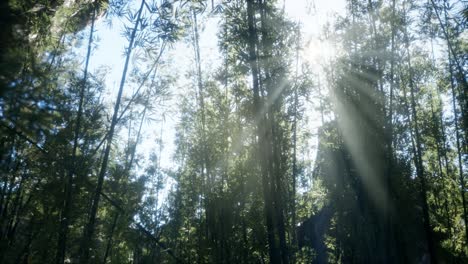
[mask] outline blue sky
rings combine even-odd
[[[192,46],[180,40],[164,53],[163,58],[166,62],[159,70],[160,74],[169,73],[176,76],[176,82],[171,89],[172,97],[163,105],[155,106],[159,109],[153,118],[157,121],[145,122],[143,128],[142,141],[137,147],[137,152],[144,157],[150,157],[149,153],[153,151],[159,154],[159,147],[156,143],[156,139],[162,139],[163,147],[161,152],[160,163],[163,169],[176,169],[176,165],[172,159],[175,148],[174,142],[175,138],[175,124],[179,121],[177,105],[178,99],[181,93],[188,93],[188,89],[193,89],[194,85],[189,85],[193,80],[186,78],[186,74],[194,68],[194,55]],[[326,22],[331,23],[337,14],[345,14],[345,0],[293,0],[284,2],[285,12],[290,19],[301,24],[304,47],[300,55],[301,60],[307,61],[319,71],[321,62],[325,56],[333,56],[335,52],[328,43],[324,43],[319,40],[319,35]],[[113,108],[125,60],[123,52],[128,42],[122,34],[124,19],[113,18],[111,28],[103,17],[96,21],[95,32],[96,40],[90,63],[90,71],[93,72],[105,66],[107,72],[105,83],[106,88],[103,97],[105,102],[108,106],[109,117]],[[199,21],[201,58],[204,72],[213,72],[219,65],[221,56],[218,50],[218,40],[216,36],[218,29],[218,17],[208,15],[200,17]],[[312,107],[319,102],[312,102],[306,109],[309,128],[313,134],[321,123],[317,112]],[[301,159],[315,159],[316,138],[312,138],[309,143],[310,147]],[[134,93],[137,84],[133,83],[128,79],[124,89],[124,96],[129,96]],[[173,182],[167,177],[166,188],[161,196],[165,197]],[[142,62],[132,58],[130,68],[142,66]],[[122,129],[119,134],[124,143],[127,139],[128,131]],[[144,161],[136,169],[141,172],[144,167]],[[135,0],[132,4],[136,9],[139,2]],[[138,50],[134,50],[134,55],[138,54]],[[84,29],[88,35],[89,29]],[[283,2],[279,1],[282,8]],[[164,121],[162,117],[164,112]]]
[[[327,49],[326,45],[321,45],[318,36],[323,25],[327,22],[332,22],[335,13],[343,14],[345,10],[345,0],[295,0],[285,2],[285,11],[292,20],[301,23],[303,32],[304,42],[309,44],[301,54],[304,60],[308,60],[314,64],[314,60],[320,61],[320,55],[331,51]],[[114,18],[110,28],[104,18],[100,18],[96,23],[96,30],[97,42],[90,63],[90,70],[94,71],[101,67],[105,67],[109,70],[106,79],[106,90],[105,94],[106,102],[114,103],[122,72],[124,59],[123,52],[124,48],[127,44],[127,40],[121,34],[123,26],[122,19]],[[180,41],[165,53],[165,58],[171,58],[172,63],[166,65],[162,71],[167,70],[178,75],[178,80],[172,93],[175,98],[189,86],[184,84],[191,82],[183,76],[193,67],[193,50],[189,44]],[[217,67],[220,55],[217,48],[218,41],[216,35],[218,28],[218,18],[211,16],[200,18],[200,44],[203,69],[211,72]],[[168,168],[173,167],[172,156],[174,149],[174,123],[178,119],[176,111],[171,111],[167,109],[170,114],[166,114],[163,136],[164,154],[161,158],[162,167]],[[160,138],[161,124],[156,121],[144,127],[143,141],[138,147],[139,152],[146,155],[151,149],[155,148],[154,137]],[[125,95],[131,95],[136,85],[128,82],[124,91]],[[127,135],[123,130],[121,135]],[[167,105],[173,105],[169,101]],[[139,65],[130,65],[134,67]]]

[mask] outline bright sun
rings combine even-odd
[[[331,42],[327,40],[323,40],[312,38],[305,43],[305,47],[303,51],[303,59],[313,65],[319,65],[325,63],[323,62],[329,61],[336,57],[338,54],[336,46]]]

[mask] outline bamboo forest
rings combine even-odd
[[[239,264],[348,263],[468,263],[468,1],[455,0],[1,0],[0,9],[0,263],[10,264],[201,263]]]

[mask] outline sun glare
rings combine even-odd
[[[252,263],[468,263],[468,195],[466,141],[468,136],[465,47],[468,37],[464,22],[468,17],[467,0],[416,0],[412,1],[380,0],[205,0],[189,1],[167,0],[113,0],[104,5],[89,1],[64,0],[60,1],[2,0],[0,22],[0,165],[0,263],[34,263]]]
[[[331,60],[337,56],[338,54],[336,46],[331,42],[327,40],[322,40],[313,38],[308,41],[305,44],[302,56],[304,60],[312,65],[320,65]]]

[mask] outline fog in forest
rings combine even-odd
[[[0,264],[67,263],[133,263],[226,263],[290,264],[299,263],[468,263],[468,2],[459,0],[62,0],[2,0],[0,10]]]

